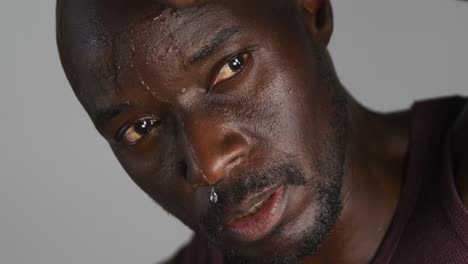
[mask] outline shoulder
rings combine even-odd
[[[454,159],[457,173],[456,177],[457,187],[463,201],[466,207],[468,208],[468,99],[467,102],[457,118],[453,131],[453,135],[452,139],[454,154]]]

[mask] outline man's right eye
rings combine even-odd
[[[128,145],[132,145],[136,144],[140,141],[146,136],[155,131],[160,123],[158,119],[152,117],[148,118],[141,119],[133,123],[128,126],[124,127],[118,135],[118,141],[124,143]]]

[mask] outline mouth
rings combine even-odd
[[[259,240],[268,234],[278,225],[285,210],[285,198],[286,184],[280,187],[276,186],[265,190],[261,192],[245,199],[240,205],[233,209],[226,219],[225,223],[225,228],[235,239],[246,242],[251,242]]]

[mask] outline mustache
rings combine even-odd
[[[219,233],[222,231],[224,216],[228,210],[241,202],[247,195],[257,193],[269,187],[278,186],[278,187],[286,184],[290,185],[303,186],[307,183],[305,175],[294,163],[280,163],[265,169],[250,169],[247,171],[240,171],[235,174],[230,175],[228,180],[220,182],[215,186],[215,190],[218,196],[218,200],[216,204],[211,204],[201,222],[200,230],[204,231],[210,241],[213,243],[218,240]]]

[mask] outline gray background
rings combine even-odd
[[[150,201],[129,179],[119,165],[104,140],[100,138],[75,98],[62,72],[56,51],[54,29],[54,0],[0,0],[0,24],[1,30],[0,69],[1,79],[0,100],[0,263],[71,263],[153,263],[169,255],[190,236],[189,230]],[[336,31],[331,43],[331,51],[343,82],[360,101],[374,109],[384,111],[408,107],[415,99],[454,94],[468,94],[468,4],[451,0],[395,0],[387,1],[365,0],[335,0]]]

